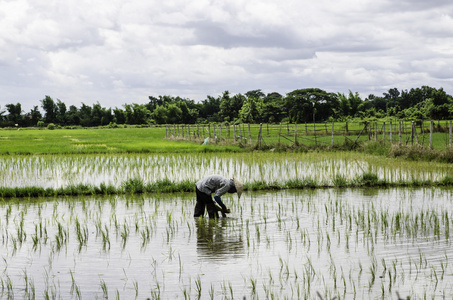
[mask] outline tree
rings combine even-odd
[[[151,112],[149,111],[145,105],[133,103],[132,105],[130,104],[126,104],[124,105],[126,114],[126,124],[147,124],[151,116]]]
[[[21,104],[19,103],[15,104],[7,104],[6,107],[9,114],[8,113],[7,117],[8,122],[9,120],[10,126],[18,125],[22,126],[23,124],[23,119],[21,113],[22,113]]]
[[[261,112],[261,117],[263,122],[281,122],[287,115],[287,113],[283,97],[281,94],[274,92],[268,94],[263,100]]]
[[[29,121],[31,126],[36,126],[39,120],[41,120],[42,116],[40,111],[38,110],[38,106],[34,106],[31,110],[28,116],[29,116]]]
[[[44,96],[46,97],[42,100],[41,101],[41,106],[45,112],[44,119],[46,123],[56,123],[57,119],[56,121],[57,111],[58,109],[53,99],[49,96]]]
[[[198,116],[199,118],[198,122],[206,120],[208,122],[221,122],[220,112],[220,108],[221,98],[219,97],[215,98],[211,96],[207,96],[207,99],[203,100],[199,108],[199,112]]]
[[[260,114],[262,108],[263,100],[254,96],[251,96],[245,100],[242,107],[239,112],[239,117],[242,122],[249,123],[255,123],[261,121]]]
[[[66,125],[67,121],[66,111],[66,107],[65,103],[64,103],[58,99],[57,98],[56,109],[56,122],[61,125]]]
[[[167,108],[163,105],[157,105],[153,112],[152,111],[151,116],[156,123],[159,124],[163,124],[167,123],[167,118],[168,112]]]
[[[288,93],[285,99],[285,105],[291,122],[312,122],[316,114],[316,121],[323,121],[331,117],[335,117],[336,112],[338,112],[339,102],[337,95],[315,88],[310,88],[308,89],[300,89]]]
[[[239,118],[239,111],[242,107],[244,102],[246,99],[243,95],[239,94],[237,94],[231,98],[228,91],[225,91],[222,96],[220,104],[220,114],[223,120],[225,121],[232,122]]]
[[[126,122],[126,116],[125,111],[119,108],[115,108],[113,111],[114,115],[114,117],[113,121],[118,124],[125,124]]]

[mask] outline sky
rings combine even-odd
[[[283,95],[297,89],[317,88],[336,93],[358,92],[363,98],[371,94],[380,96],[392,88],[407,90],[425,85],[444,89],[448,94],[453,95],[453,0],[284,0],[92,0],[0,0],[0,111],[5,109],[6,104],[21,103],[24,113],[41,104],[46,95],[64,102],[67,106],[100,103],[103,107],[120,108],[125,104],[148,104],[148,96],[171,95],[202,102],[208,96],[219,97],[225,91],[235,94],[260,89],[265,93],[277,92]]]

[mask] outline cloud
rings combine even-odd
[[[233,93],[242,93],[254,89],[284,94],[293,90],[306,87],[317,87],[333,92],[357,91],[362,94],[386,92],[389,87],[408,88],[424,85],[443,86],[447,93],[453,94],[452,64],[453,40],[453,4],[442,0],[426,1],[419,0],[383,1],[322,0],[312,1],[242,0],[222,1],[218,0],[170,1],[71,0],[52,2],[40,0],[0,0],[0,87],[3,93],[0,97],[0,106],[17,101],[30,108],[46,95],[61,99],[64,103],[77,105],[100,102],[102,106],[113,107],[134,102],[145,103],[150,95],[172,95],[202,100],[208,95],[216,96],[227,90]]]

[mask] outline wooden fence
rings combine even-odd
[[[379,141],[402,145],[418,145],[432,149],[439,149],[452,146],[452,121],[394,121],[384,122],[375,121],[371,122],[313,123],[296,124],[292,123],[266,124],[238,124],[234,125],[216,124],[166,124],[166,137],[183,139],[204,141],[210,143],[239,143],[251,145],[255,145],[259,148],[264,145],[273,145],[278,144],[287,145],[310,146],[323,144],[331,146],[348,144],[352,147],[359,142],[367,140]]]

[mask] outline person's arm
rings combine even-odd
[[[224,201],[222,201],[220,196],[214,196],[214,200],[219,204],[222,209],[222,210],[226,210],[227,209],[223,202]]]

